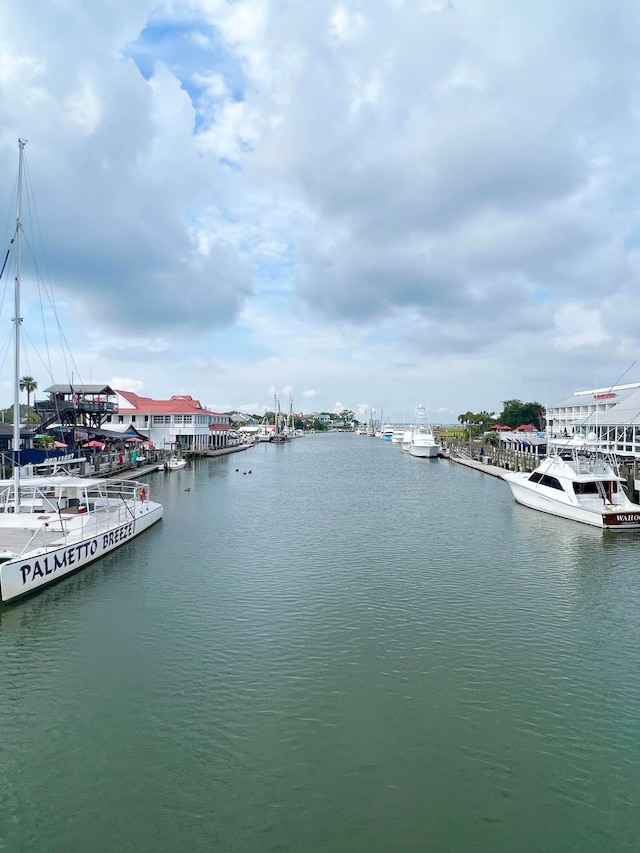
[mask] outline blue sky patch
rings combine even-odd
[[[245,82],[241,65],[235,57],[226,50],[219,30],[198,19],[175,22],[157,18],[149,21],[136,40],[127,45],[124,55],[132,59],[146,80],[150,79],[158,62],[164,63],[181,83],[182,87],[188,94],[196,110],[196,130],[200,129],[205,121],[206,110],[202,102],[207,92],[206,78],[219,75],[224,82],[226,90],[219,100],[230,98],[243,101]],[[206,96],[209,101],[216,98],[209,91]]]

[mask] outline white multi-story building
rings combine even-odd
[[[175,451],[199,451],[220,449],[227,446],[230,420],[228,415],[207,410],[198,401],[187,395],[176,395],[167,400],[156,400],[138,395],[132,392],[116,390],[118,410],[110,419],[113,423],[130,424],[151,441],[157,449],[163,449]]]
[[[640,382],[576,392],[569,398],[547,410],[547,428],[550,444],[560,445],[570,439],[573,444],[584,443],[598,449],[625,455],[640,457]]]

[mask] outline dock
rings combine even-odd
[[[486,474],[502,479],[505,469],[499,467],[488,462],[467,458],[453,454],[450,455],[449,461],[474,469]]]

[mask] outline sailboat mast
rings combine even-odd
[[[23,161],[25,140],[19,139],[19,162],[17,192],[15,242],[15,259],[14,316],[14,387],[13,440],[15,513],[20,513],[19,485],[20,481],[20,341],[22,320],[21,315],[20,290],[20,246],[22,189],[23,177]]]

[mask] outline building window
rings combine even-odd
[[[178,414],[174,416],[174,423],[177,424],[182,424],[183,422],[183,415]]]
[[[191,415],[185,415],[184,418],[184,423],[187,424],[191,424],[193,421],[193,416]]]
[[[153,423],[156,424],[163,424],[164,422],[164,416],[162,415],[154,415],[153,418]]]

